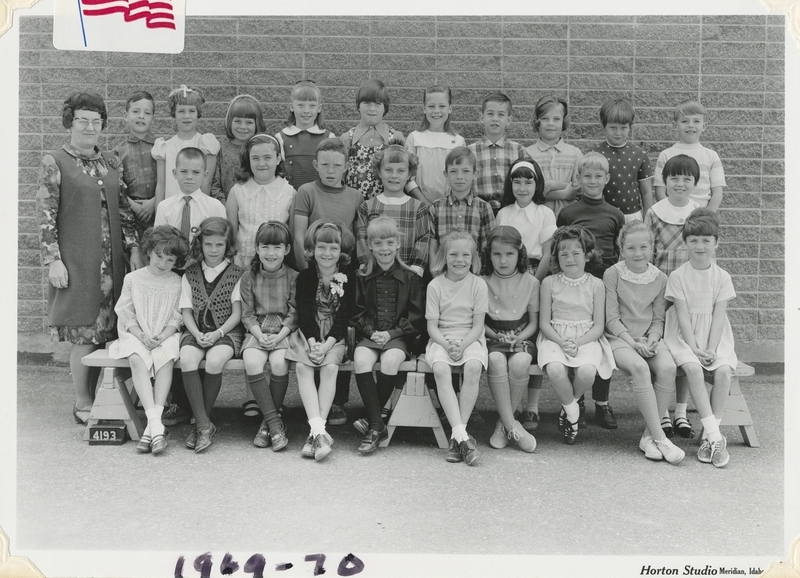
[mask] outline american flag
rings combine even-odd
[[[85,16],[102,16],[117,13],[123,13],[125,22],[129,22],[144,19],[147,27],[152,29],[163,28],[176,30],[172,5],[169,1],[127,0],[80,0],[82,13]]]

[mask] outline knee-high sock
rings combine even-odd
[[[661,426],[656,397],[655,393],[652,387],[647,384],[636,385],[635,383],[632,388],[637,406],[645,421],[649,433],[654,439],[659,440],[665,437]]]
[[[380,407],[383,408],[392,395],[393,391],[397,388],[401,388],[405,381],[405,372],[394,375],[388,375],[378,372],[377,375],[377,393]]]
[[[610,386],[610,379],[604,379],[599,377],[599,375],[596,377],[592,387],[592,397],[596,403],[599,402],[608,402]]]
[[[269,385],[275,408],[278,409],[282,406],[288,389],[289,379],[289,374],[279,376],[273,375],[270,376]]]
[[[335,396],[333,402],[336,405],[342,406],[347,403],[349,396],[350,381],[352,372],[350,371],[339,371],[337,375]]]
[[[205,428],[210,426],[210,421],[205,408],[205,398],[203,390],[203,383],[197,370],[192,371],[186,371],[182,373],[183,381],[183,385],[187,395],[191,409],[195,418],[195,428]]]
[[[674,386],[670,388],[654,381],[653,386],[655,392],[657,407],[659,412],[659,416],[663,416],[666,411],[668,417],[668,412],[671,401],[675,391]]]
[[[384,428],[380,413],[381,407],[379,400],[378,392],[372,372],[360,373],[356,375],[356,383],[367,412],[370,428],[380,431]]]
[[[222,374],[211,374],[206,371],[206,372],[203,382],[203,394],[205,411],[206,415],[210,417],[214,404],[220,392],[222,381]]]
[[[271,433],[275,427],[275,431],[279,430],[282,425],[273,401],[272,395],[264,372],[256,375],[247,375],[247,381],[254,395],[256,401],[263,414]]]

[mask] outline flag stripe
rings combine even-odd
[[[137,0],[131,3],[127,0],[81,0],[82,4],[94,8],[83,8],[83,16],[102,16],[117,13],[123,14],[125,22],[131,22],[145,18],[147,28],[161,28],[176,29],[174,22],[175,17],[172,13],[172,4],[162,1],[149,2],[149,0]]]

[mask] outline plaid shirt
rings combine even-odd
[[[356,228],[358,262],[363,265],[366,261],[368,252],[367,237],[367,228],[370,222],[376,217],[383,216],[393,219],[397,224],[402,237],[401,244],[398,254],[407,265],[419,267],[424,270],[428,265],[430,246],[430,242],[432,231],[428,207],[416,199],[411,198],[403,204],[387,204],[381,201],[379,195],[362,202],[358,208]]]
[[[495,218],[489,203],[477,197],[471,192],[461,201],[451,191],[447,196],[437,200],[429,208],[431,219],[433,238],[440,242],[445,235],[454,230],[464,230],[471,234],[480,251],[489,232],[495,225]]]
[[[149,131],[142,140],[129,134],[125,141],[114,148],[123,163],[123,177],[127,187],[127,193],[130,198],[137,200],[145,200],[154,198],[157,178],[157,164],[150,154],[156,138]]]
[[[476,196],[490,203],[492,208],[495,212],[499,210],[502,197],[505,177],[512,162],[521,158],[530,158],[523,146],[516,142],[507,139],[503,137],[494,143],[484,136],[479,140],[467,146],[475,155],[477,159],[476,174],[476,180],[474,190]]]
[[[653,232],[655,239],[653,246],[653,264],[668,275],[689,260],[688,250],[682,237],[683,225],[671,224],[660,219],[651,209],[646,214],[644,222]]]

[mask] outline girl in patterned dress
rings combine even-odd
[[[360,122],[346,133],[340,137],[342,141],[348,149],[347,169],[345,175],[345,185],[358,190],[367,200],[383,192],[382,184],[373,171],[371,161],[374,153],[385,148],[392,139],[404,140],[404,135],[387,124],[383,119],[385,115],[389,111],[390,99],[388,91],[381,81],[372,79],[362,85],[356,95],[356,106],[360,116]]]
[[[115,307],[118,320],[119,339],[109,346],[109,357],[116,359],[128,358],[134,386],[147,416],[147,425],[136,447],[139,452],[159,454],[167,447],[165,428],[160,420],[171,385],[173,364],[179,357],[179,331],[181,324],[179,302],[181,291],[181,278],[171,270],[181,263],[188,250],[187,242],[176,228],[169,226],[159,226],[147,230],[144,234],[141,249],[148,258],[148,265],[125,276],[121,296]]]
[[[283,177],[284,165],[280,150],[280,145],[275,137],[265,134],[258,134],[249,139],[241,152],[239,182],[233,186],[227,200],[226,211],[236,238],[236,264],[244,268],[251,264],[256,253],[255,233],[262,223],[274,220],[288,224],[291,205],[294,199],[295,190]]]
[[[578,432],[579,409],[578,399],[591,388],[597,374],[607,380],[615,367],[612,351],[604,335],[605,297],[603,282],[585,271],[587,263],[599,263],[600,257],[592,234],[581,226],[576,225],[558,228],[553,236],[550,264],[553,273],[541,283],[539,333],[537,340],[538,365],[545,370],[562,406],[559,416],[559,426],[565,443],[573,445]],[[568,368],[576,369],[573,381],[569,379]]]

